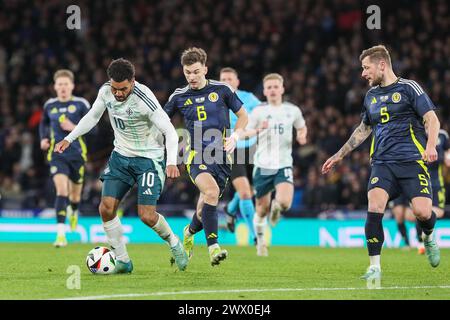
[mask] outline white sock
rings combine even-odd
[[[115,254],[117,259],[126,263],[130,261],[126,248],[125,242],[123,238],[123,229],[120,220],[117,215],[115,218],[107,222],[103,222],[103,226],[107,237],[108,242],[112,248],[112,249]]]
[[[369,256],[370,262],[370,266],[376,266],[380,268],[381,268],[380,263],[380,255],[376,255],[374,256]]]
[[[178,242],[179,240],[175,235],[169,225],[165,219],[161,214],[157,213],[159,217],[157,222],[152,228],[162,239],[168,243],[170,247],[174,247]]]
[[[63,223],[57,223],[57,234],[58,238],[60,236],[65,236],[65,224]]]
[[[266,217],[261,217],[257,214],[255,214],[253,220],[254,225],[256,233],[258,243],[264,243],[265,241],[264,237],[265,231],[267,225],[267,221]]]

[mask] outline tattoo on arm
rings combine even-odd
[[[341,149],[335,154],[335,157],[343,159],[342,158],[344,157],[350,152],[360,145],[371,133],[372,131],[371,127],[367,125],[363,122],[361,122],[361,123],[355,130],[352,134],[351,136]]]

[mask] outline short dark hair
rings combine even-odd
[[[109,65],[107,69],[107,74],[110,79],[112,79],[117,82],[121,82],[125,80],[127,80],[131,81],[135,76],[135,69],[132,63],[126,59],[120,58],[119,59],[113,60]]]
[[[184,66],[188,66],[193,64],[197,62],[199,62],[203,65],[205,65],[207,60],[207,56],[206,52],[202,49],[200,48],[192,47],[187,49],[182,53],[181,60],[181,64]]]

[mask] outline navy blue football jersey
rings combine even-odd
[[[39,126],[40,139],[48,138],[50,141],[50,147],[48,151],[47,160],[51,162],[54,151],[54,147],[56,143],[64,139],[70,132],[62,129],[60,124],[67,118],[76,125],[84,115],[89,111],[90,105],[86,99],[73,96],[68,102],[61,102],[56,98],[49,99],[45,104],[42,118]],[[77,158],[82,157],[86,162],[87,158],[87,148],[82,136],[80,137],[67,148],[65,152],[61,155],[68,158]]]
[[[191,138],[190,143],[190,150],[202,151],[207,147],[218,149],[223,149],[223,138],[225,137],[230,126],[229,111],[231,110],[235,113],[240,109],[243,104],[231,87],[225,83],[213,80],[207,80],[207,84],[204,88],[197,90],[192,89],[188,86],[176,89],[164,107],[170,118],[178,109],[183,115],[186,127],[189,132]],[[214,130],[208,132],[211,128]]]
[[[364,108],[362,114],[362,119],[365,124],[372,126],[372,139],[370,152],[372,163],[383,163],[404,162],[420,160],[423,152],[426,146],[427,138],[424,127],[423,120],[423,115],[429,111],[436,108],[430,99],[417,82],[401,78],[398,78],[396,82],[388,86],[383,87],[377,86],[370,89],[367,93],[364,100]]]

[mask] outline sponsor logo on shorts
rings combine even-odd
[[[379,180],[379,178],[377,177],[375,177],[371,179],[371,184],[374,184],[378,182]]]
[[[199,169],[204,170],[208,169],[207,168],[207,166],[203,164],[201,164],[200,166],[199,164]]]
[[[58,170],[56,166],[51,166],[50,171],[52,174],[55,174]]]

